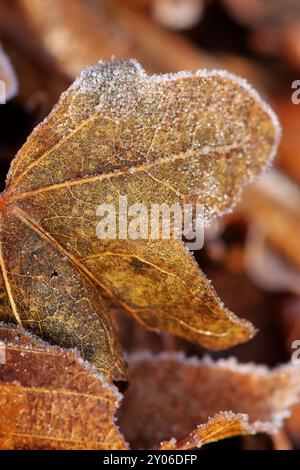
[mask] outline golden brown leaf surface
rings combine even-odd
[[[0,272],[0,317],[2,321],[8,320],[12,321],[14,320],[14,316],[6,290],[2,272]]]
[[[199,360],[195,358],[187,359],[181,354],[162,354],[154,356],[148,353],[129,356],[129,386],[119,412],[119,424],[123,433],[133,448],[153,448],[158,446],[162,450],[179,450],[190,449],[228,437],[239,435],[255,434],[261,432],[272,433],[282,426],[283,419],[288,416],[292,404],[299,400],[300,386],[300,368],[291,364],[277,368],[271,371],[264,367],[251,364],[240,365],[233,359],[214,362],[209,359]]]
[[[0,345],[2,356],[4,351],[5,363],[0,365],[0,449],[99,449],[123,449],[127,447],[123,437],[114,423],[114,416],[120,400],[118,390],[106,382],[103,377],[97,374],[74,353],[50,346],[25,333],[19,328],[11,328],[0,324]]]
[[[230,210],[239,198],[243,185],[258,175],[267,165],[275,152],[279,136],[276,119],[269,109],[245,83],[226,73],[200,71],[194,75],[185,73],[172,76],[147,76],[136,61],[101,63],[84,71],[61,99],[47,119],[34,131],[13,162],[8,177],[6,191],[0,198],[1,269],[7,296],[16,319],[45,339],[65,347],[75,347],[108,377],[117,380],[123,378],[123,367],[119,346],[106,310],[107,301],[116,304],[146,326],[157,331],[165,330],[213,349],[222,349],[250,339],[255,331],[249,323],[239,320],[221,304],[210,285],[179,240],[99,240],[96,235],[97,218],[96,209],[100,204],[108,202],[118,208],[119,195],[127,195],[128,206],[140,201],[149,208],[151,204],[197,202],[204,205],[206,220]]]

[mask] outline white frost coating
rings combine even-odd
[[[217,77],[226,78],[231,80],[239,85],[246,90],[260,105],[266,114],[268,114],[274,126],[275,130],[275,138],[273,146],[269,156],[268,162],[266,165],[265,170],[267,170],[271,164],[276,155],[281,138],[282,134],[282,129],[278,117],[269,105],[269,104],[264,101],[259,94],[247,80],[243,78],[231,73],[224,70],[217,70],[215,69],[210,71],[206,69],[196,71],[196,76],[205,78],[210,77]],[[257,179],[261,177],[262,173],[248,182],[250,183]]]
[[[235,357],[231,357],[224,359],[213,360],[209,355],[204,355],[201,359],[196,356],[186,357],[185,352],[163,352],[155,354],[149,351],[140,351],[132,354],[126,354],[127,360],[132,363],[136,363],[144,361],[155,363],[166,361],[175,361],[180,362],[189,366],[197,367],[208,366],[211,368],[226,370],[243,374],[249,374],[254,373],[261,376],[276,374],[282,371],[282,373],[288,372],[292,370],[299,371],[299,390],[300,388],[300,366],[293,365],[292,363],[279,366],[271,370],[268,366],[254,363],[239,363]]]
[[[255,89],[244,79],[224,70],[211,69],[213,70],[203,69],[199,70],[195,73],[188,71],[181,71],[176,73],[156,74],[149,77],[138,61],[131,59],[127,61],[116,61],[117,65],[127,64],[132,66],[132,69],[128,68],[124,72],[121,68],[114,70],[113,74],[120,79],[120,83],[125,83],[131,77],[138,76],[149,83],[156,83],[194,77],[199,77],[205,79],[218,77],[232,81],[248,92],[261,107],[265,113],[269,116],[273,124],[275,131],[275,136],[274,143],[267,162],[262,172],[258,175],[248,180],[248,184],[254,181],[258,178],[268,169],[276,154],[282,133],[280,124],[277,116],[268,104],[263,100]],[[104,68],[109,66],[110,62],[100,60],[97,65],[88,68],[83,71],[68,90],[75,90],[80,93],[88,93],[93,94],[97,92],[99,85],[104,82],[101,74]],[[223,215],[233,208],[225,210]]]
[[[261,98],[259,94],[245,79],[224,70],[212,69],[213,70],[204,69],[200,69],[194,73],[187,71],[180,71],[175,73],[155,74],[149,77],[138,61],[134,59],[131,59],[127,61],[118,61],[117,64],[131,64],[136,72],[142,79],[155,82],[172,81],[180,79],[195,77],[206,78],[211,78],[218,77],[231,80],[246,90],[255,100],[269,116],[274,126],[276,133],[274,145],[270,157],[270,162],[275,157],[279,142],[280,142],[282,132],[280,123],[278,117],[267,103]],[[102,68],[111,63],[101,59],[97,65],[89,67],[81,72],[81,73],[68,90],[76,90],[85,93],[95,93],[101,80],[100,73]],[[121,70],[119,73],[121,79],[122,72]],[[135,73],[132,71],[133,77]],[[127,78],[124,76],[123,80]]]
[[[239,85],[243,88],[258,102],[265,112],[269,115],[276,130],[276,143],[279,143],[281,136],[281,126],[278,117],[267,103],[261,98],[259,94],[247,80],[225,70],[219,69],[214,69],[210,70],[206,69],[200,69],[193,73],[190,71],[181,71],[173,73],[155,74],[149,76],[138,61],[134,59],[131,59],[127,61],[117,61],[116,63],[120,64],[124,63],[131,64],[143,80],[158,82],[167,81],[172,81],[180,79],[195,77],[206,78],[211,78],[218,77],[230,80]],[[111,63],[109,62],[101,60],[94,66],[85,68],[70,87],[69,90],[79,90],[86,93],[95,93],[97,90],[97,84],[99,84],[99,74],[101,71],[102,67],[106,66]]]

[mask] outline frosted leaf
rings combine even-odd
[[[270,434],[275,433],[282,425],[284,420],[289,416],[291,407],[299,400],[300,388],[300,367],[289,364],[270,370],[266,367],[252,364],[240,364],[234,359],[215,361],[207,357],[202,360],[195,358],[187,358],[181,353],[174,354],[166,353],[155,355],[148,353],[140,353],[128,356],[129,368],[129,378],[131,384],[121,405],[119,423],[124,434],[133,447],[155,448],[161,440],[160,450],[178,450],[191,449],[223,438],[246,434],[254,434],[262,432]]]
[[[120,346],[107,310],[113,303],[153,331],[166,331],[212,349],[224,349],[251,339],[255,332],[251,324],[238,318],[224,307],[194,260],[179,240],[153,240],[150,233],[148,240],[99,239],[96,235],[98,206],[110,199],[118,214],[120,195],[126,195],[128,206],[141,202],[148,210],[153,204],[198,203],[204,205],[204,219],[208,224],[217,216],[232,210],[240,196],[243,186],[257,177],[270,163],[276,151],[281,131],[276,116],[245,81],[223,71],[202,71],[149,76],[135,60],[123,61],[112,60],[86,69],[63,95],[51,113],[33,132],[12,163],[8,177],[6,191],[0,197],[0,263],[13,314],[17,320],[47,340],[64,347],[76,346],[83,355],[110,379],[124,379],[124,366],[120,352]]]

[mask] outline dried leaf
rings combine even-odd
[[[204,205],[207,221],[231,209],[239,197],[243,185],[258,175],[270,161],[276,150],[280,132],[275,116],[252,89],[241,80],[224,72],[199,71],[196,75],[185,73],[172,76],[147,76],[136,61],[103,63],[85,71],[63,96],[48,118],[36,129],[16,157],[9,172],[6,191],[0,198],[1,234],[1,265],[4,284],[15,319],[44,338],[64,347],[77,347],[84,358],[92,362],[108,377],[117,380],[124,377],[119,347],[105,305],[108,301],[118,305],[146,326],[157,331],[164,330],[214,349],[226,348],[253,337],[254,329],[249,323],[239,320],[220,303],[211,287],[179,240],[99,240],[96,235],[97,218],[96,209],[102,203],[108,202],[118,209],[119,195],[127,195],[128,206],[140,201],[149,208],[153,203],[197,202]]]
[[[119,423],[122,431],[133,448],[154,448],[164,441],[160,446],[160,450],[178,450],[191,449],[224,438],[244,434],[255,434],[261,432],[272,434],[281,427],[284,419],[289,416],[291,406],[299,399],[300,387],[300,368],[291,364],[277,368],[271,371],[262,366],[255,366],[250,364],[240,365],[233,359],[214,362],[209,359],[199,360],[195,358],[187,359],[181,354],[162,354],[155,356],[146,353],[128,356],[130,386],[127,391],[119,413]]]
[[[126,449],[127,445],[114,422],[114,416],[120,401],[119,393],[114,385],[109,385],[102,376],[81,360],[75,352],[52,347],[23,332],[20,328],[11,328],[1,324],[0,329],[0,347],[6,362],[0,366],[0,449],[106,449]]]

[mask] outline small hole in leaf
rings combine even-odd
[[[58,276],[58,272],[56,270],[52,270],[54,271],[51,273],[51,278],[59,277]]]

